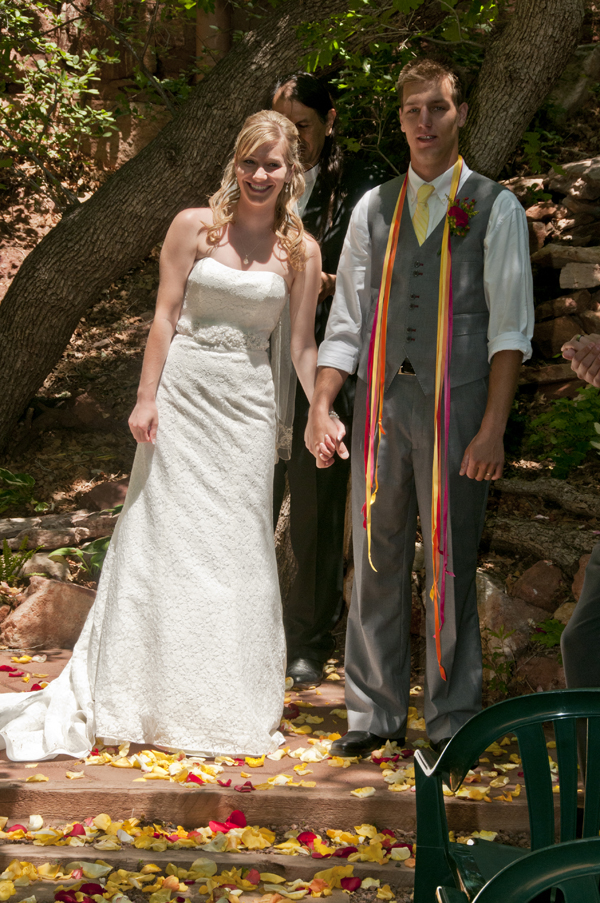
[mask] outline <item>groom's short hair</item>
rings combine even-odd
[[[447,64],[431,58],[416,58],[404,66],[399,75],[396,86],[402,106],[403,100],[403,87],[410,82],[427,82],[448,79],[451,85],[452,97],[457,109],[463,101],[463,88],[459,77],[455,70]]]

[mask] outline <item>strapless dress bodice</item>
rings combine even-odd
[[[215,350],[241,350],[246,349],[263,350],[268,347],[269,338],[276,326],[288,295],[287,283],[281,275],[266,271],[242,271],[232,268],[208,256],[196,262],[188,277],[181,314],[176,329],[178,334],[188,336],[203,345],[209,346]]]

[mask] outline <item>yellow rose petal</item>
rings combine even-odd
[[[265,755],[257,758],[249,757],[245,757],[245,762],[249,767],[254,768],[262,767],[264,765]]]
[[[375,788],[370,786],[366,786],[368,787],[357,788],[349,792],[354,796],[361,799],[372,796],[375,792]]]
[[[66,777],[71,780],[79,779],[85,777],[85,772],[83,771],[77,772],[71,771],[67,771],[66,773]]]
[[[45,782],[50,781],[48,777],[40,773],[36,773],[28,777],[25,782],[30,783],[41,782]]]

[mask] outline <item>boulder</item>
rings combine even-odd
[[[43,552],[39,552],[32,556],[24,565],[20,572],[20,576],[39,575],[47,576],[56,580],[62,581],[66,580],[69,573],[69,569],[68,562],[63,558],[51,558]]]
[[[541,560],[525,571],[512,587],[511,594],[517,598],[542,608],[552,614],[556,609],[557,597],[565,588],[562,571],[548,560]]]
[[[558,205],[551,201],[541,201],[526,209],[526,216],[529,221],[536,222],[547,222],[554,217],[558,210]]]
[[[563,344],[582,331],[579,322],[573,317],[563,316],[537,323],[534,328],[533,343],[536,349],[543,357],[550,358],[560,353]]]
[[[107,481],[96,484],[93,488],[86,492],[79,495],[78,500],[86,506],[96,511],[100,511],[112,508],[124,502],[129,484],[129,477],[116,481]]]
[[[573,247],[569,245],[552,243],[545,246],[544,248],[532,255],[532,263],[544,266],[550,266],[557,269],[562,268],[569,264],[587,264],[600,265],[600,247],[583,247],[579,246]]]
[[[543,189],[547,176],[543,175],[539,175],[532,177],[514,177],[510,179],[500,182],[518,197],[521,202],[525,201],[529,193],[533,191],[538,191]]]
[[[561,270],[559,283],[561,288],[569,289],[592,288],[600,285],[600,264],[594,263],[569,263]],[[595,250],[597,249],[581,248],[578,250]]]
[[[554,191],[558,191],[565,194],[576,181],[579,180],[599,191],[597,197],[600,197],[600,156],[565,164],[561,168],[566,172],[566,176],[551,170],[547,177],[550,190]]]
[[[580,556],[578,569],[574,577],[571,589],[574,597],[577,601],[579,600],[583,587],[585,572],[591,556],[591,553]]]
[[[600,216],[600,205],[596,202],[584,200],[580,197],[569,194],[564,198],[564,207],[573,215],[578,219],[578,225],[587,224],[581,217],[586,217],[588,223],[593,221]]]
[[[587,310],[582,312],[579,317],[586,334],[596,333],[600,332],[600,311]]]
[[[517,663],[518,674],[528,683],[532,690],[539,692],[566,688],[564,669],[554,657],[540,655],[527,658]]]
[[[488,637],[488,646],[500,650],[508,657],[515,657],[525,649],[529,642],[531,630],[530,620],[537,623],[548,618],[548,613],[545,609],[511,597],[483,571],[477,570],[477,602],[481,628],[496,633],[513,633],[503,641],[492,636]]]
[[[586,288],[537,305],[535,312],[536,321],[541,321],[547,319],[568,315],[576,315],[588,310],[592,302],[592,296]]]
[[[529,243],[529,250],[531,255],[543,248],[546,238],[550,228],[546,223],[538,221],[528,221]]]
[[[17,609],[7,616],[1,624],[0,633],[0,641],[9,647],[28,649],[58,648],[73,649],[96,595],[93,590],[73,584],[64,583],[42,577],[32,577],[28,588],[22,595],[23,600]]]
[[[577,603],[568,601],[560,605],[553,614],[553,618],[566,625],[572,616]]]
[[[5,620],[6,617],[10,614],[12,610],[11,606],[7,604],[0,605],[0,623]]]

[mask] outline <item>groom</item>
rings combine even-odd
[[[467,114],[456,74],[436,61],[421,58],[404,67],[398,81],[401,126],[409,145],[411,161],[390,290],[381,437],[378,456],[378,494],[372,510],[371,567],[362,515],[365,498],[364,442],[369,346],[390,228],[404,178],[400,177],[367,193],[354,210],[338,269],[336,291],[325,339],[319,350],[319,371],[305,439],[320,468],[333,465],[335,449],[344,458],[343,427],[329,412],[345,379],[358,368],[352,448],[353,521],[355,577],[346,642],[346,697],[349,732],[332,745],[332,754],[346,756],[366,755],[389,738],[404,740],[409,699],[411,576],[418,509],[425,548],[428,595],[432,585],[431,525],[438,297],[442,239],[454,167],[458,159],[458,136]],[[503,436],[522,361],[530,356],[533,321],[532,285],[525,214],[514,194],[463,165],[455,203],[463,205],[452,234],[453,329],[450,372],[451,398],[448,451],[449,516],[445,619],[440,635],[440,662],[436,660],[434,612],[427,595],[427,650],[425,716],[429,738],[437,750],[481,707],[481,650],[475,582],[478,546],[483,525],[489,481],[500,477],[504,461]],[[469,199],[476,201],[470,218],[463,210]]]

